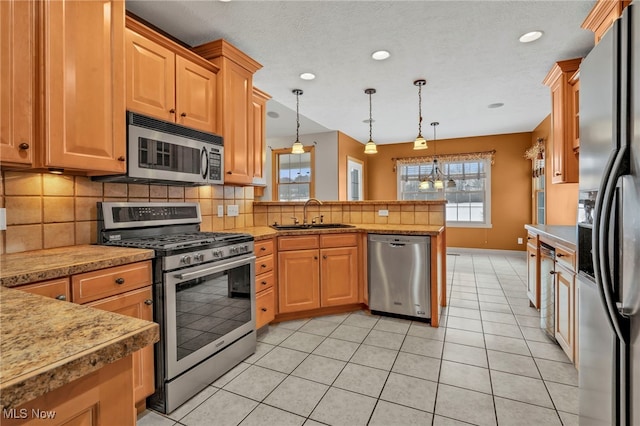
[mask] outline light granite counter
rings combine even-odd
[[[103,246],[104,245],[79,245],[0,255],[0,286],[10,287],[67,276],[150,259],[154,257],[154,250]]]
[[[314,228],[294,230],[276,230],[268,226],[261,226],[238,228],[227,231],[247,233],[253,236],[257,241],[270,238],[277,236],[294,235],[302,235],[308,233],[316,233],[323,234],[353,232],[362,232],[378,234],[417,235],[426,235],[433,236],[441,234],[445,228],[443,225],[411,225],[389,224],[357,224],[350,228]]]
[[[155,323],[11,289],[0,287],[0,408],[13,408],[99,369],[159,340],[159,329]]]
[[[577,245],[576,243],[577,237],[577,230],[576,226],[550,225],[534,225],[528,224],[524,227],[529,231],[536,234],[548,237],[570,246],[575,250]]]

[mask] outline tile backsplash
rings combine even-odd
[[[7,231],[1,231],[0,253],[9,253],[79,244],[89,244],[97,242],[97,201],[140,201],[151,202],[174,201],[200,202],[202,218],[201,230],[205,231],[222,230],[253,225],[253,210],[254,192],[253,187],[210,186],[194,187],[184,187],[94,182],[89,177],[5,171],[0,182],[0,207],[6,207]],[[239,205],[239,217],[226,216],[227,205]],[[225,217],[217,217],[218,205],[224,206]]]

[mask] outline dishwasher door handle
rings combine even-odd
[[[404,247],[405,245],[406,244],[390,243],[389,244],[390,246],[395,248],[396,247]]]

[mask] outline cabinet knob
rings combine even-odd
[[[535,257],[535,254],[530,254],[530,257]]]
[[[115,281],[116,284],[121,285],[125,283],[125,279],[120,277],[118,278],[116,278]]]
[[[125,161],[125,157],[123,156],[119,156],[117,159],[117,161],[123,162]]]
[[[262,264],[261,267],[261,268],[265,268],[268,266],[266,264]]]
[[[323,259],[327,259],[327,256],[325,255],[323,255]]]
[[[530,240],[534,238],[529,236],[528,235],[527,240]]]
[[[151,299],[147,299],[144,301],[145,305],[149,305],[148,306],[153,304],[153,301]]]
[[[26,150],[30,148],[28,147],[30,147],[28,143],[24,142],[23,142],[19,144],[18,148],[21,150]]]
[[[563,257],[566,255],[559,253],[557,253],[556,256],[559,257]]]
[[[266,247],[261,247],[260,250],[262,251],[266,251]]]
[[[58,300],[65,301],[67,299],[66,296],[67,295],[61,294],[57,296],[54,298]]]
[[[314,260],[317,260],[318,258],[318,256],[314,256]]]
[[[180,114],[182,118],[183,117],[186,117],[188,115],[184,112]]]
[[[232,174],[232,171],[227,171],[226,173],[230,175]]]
[[[549,273],[552,275],[556,274],[555,273],[555,271],[550,271]]]
[[[174,110],[173,108],[168,111],[172,114],[176,113],[175,112],[175,108]]]
[[[267,308],[263,308],[265,307],[261,308],[262,313],[263,312],[267,312]]]
[[[554,176],[560,176],[561,174],[561,172],[556,172],[555,171]]]
[[[261,284],[262,285],[267,285],[267,282],[266,281],[262,281]]]

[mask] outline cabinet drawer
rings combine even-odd
[[[273,287],[275,281],[275,277],[272,271],[267,273],[261,274],[256,276],[256,286],[255,284],[256,293]]]
[[[278,250],[281,251],[292,250],[311,249],[315,249],[319,247],[319,240],[318,235],[310,235],[308,236],[282,237],[278,237]]]
[[[560,264],[575,272],[575,251],[567,248],[560,245],[556,245],[556,249],[555,253],[556,257],[556,261]]]
[[[255,271],[256,275],[262,274],[273,270],[274,264],[274,257],[271,253],[271,255],[263,256],[256,259],[256,264]]]
[[[269,240],[256,241],[254,245],[254,248],[255,254],[258,258],[262,256],[268,255],[273,253],[274,246],[273,239],[267,239]]]
[[[275,297],[274,292],[272,288],[259,292],[256,297],[256,329],[258,329],[272,321],[275,317]]]
[[[18,290],[26,291],[27,292],[61,300],[70,300],[70,293],[69,278],[65,276],[64,278],[56,279],[17,287]]]
[[[348,246],[357,246],[357,238],[358,234],[354,233],[348,233],[346,234],[334,234],[320,235],[320,244],[321,248],[345,247]]]
[[[137,263],[110,268],[72,276],[72,301],[81,304],[122,293],[131,290],[147,286],[152,284],[152,276],[151,261]]]
[[[532,244],[536,246],[538,245],[538,235],[533,233],[529,231],[527,235],[527,242],[528,244]]]

